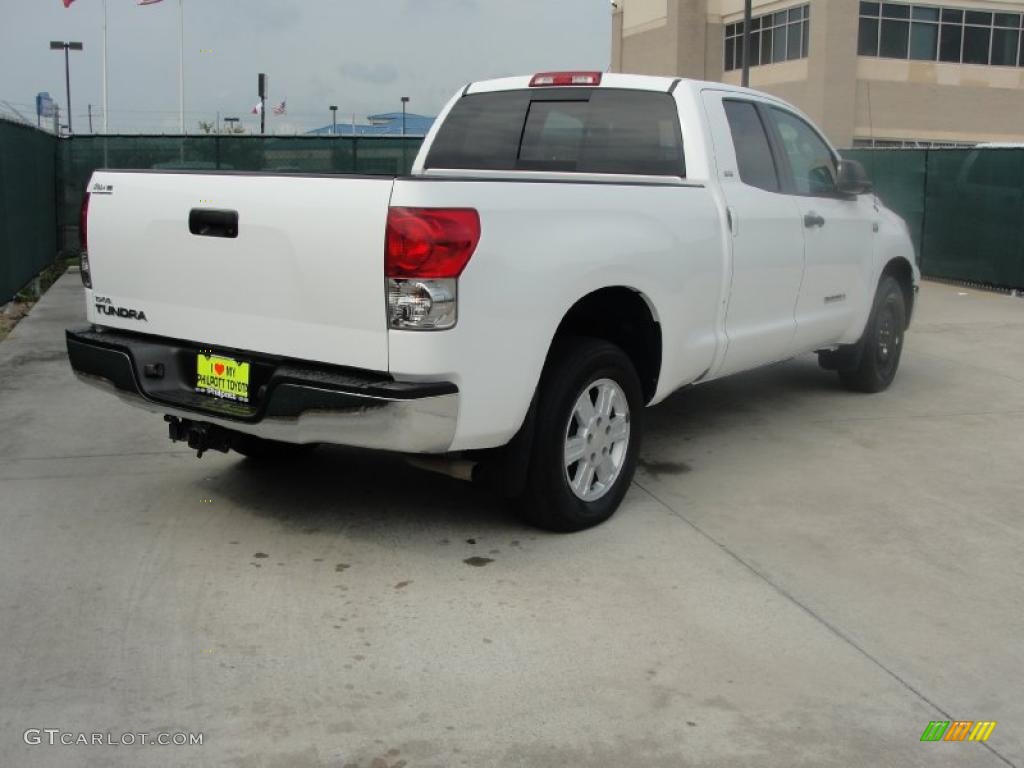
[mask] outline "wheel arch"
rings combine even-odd
[[[650,402],[656,392],[662,365],[662,333],[656,310],[647,295],[637,289],[622,285],[602,287],[581,297],[564,313],[549,345],[548,356],[558,337],[569,335],[586,336],[603,339],[620,347],[631,360],[640,379],[645,402]]]
[[[879,281],[888,276],[893,277],[899,284],[903,293],[906,307],[906,324],[909,328],[915,300],[914,279],[913,268],[909,260],[901,256],[890,258],[883,268],[880,274]]]

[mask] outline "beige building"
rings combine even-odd
[[[964,0],[949,3],[863,2],[856,0],[753,0],[750,85],[793,102],[813,118],[837,146],[967,144],[985,141],[1024,142],[1024,1]],[[613,6],[612,70],[618,72],[670,75],[740,84],[743,55],[743,0],[618,0]]]

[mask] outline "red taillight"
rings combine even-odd
[[[480,222],[477,210],[461,208],[410,208],[392,207],[388,213],[385,247],[385,276],[393,278],[456,278],[461,274],[473,253],[480,237]]]
[[[90,192],[84,192],[80,208],[79,227],[79,238],[81,250],[87,251],[88,247],[87,225],[88,211],[90,196]]]
[[[564,86],[597,86],[601,84],[602,72],[588,72],[576,71],[574,72],[548,72],[535,74],[529,83],[529,87]]]

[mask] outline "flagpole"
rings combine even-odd
[[[182,134],[185,134],[184,101],[184,80],[183,57],[183,0],[179,0],[179,114],[180,130]]]
[[[103,49],[102,54],[103,58],[102,67],[102,87],[103,109],[103,134],[108,133],[108,96],[107,73],[108,68],[107,59],[107,0],[103,0]]]

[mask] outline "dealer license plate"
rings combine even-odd
[[[242,402],[249,402],[249,392],[250,364],[221,356],[197,354],[197,376],[196,391],[226,399]]]

